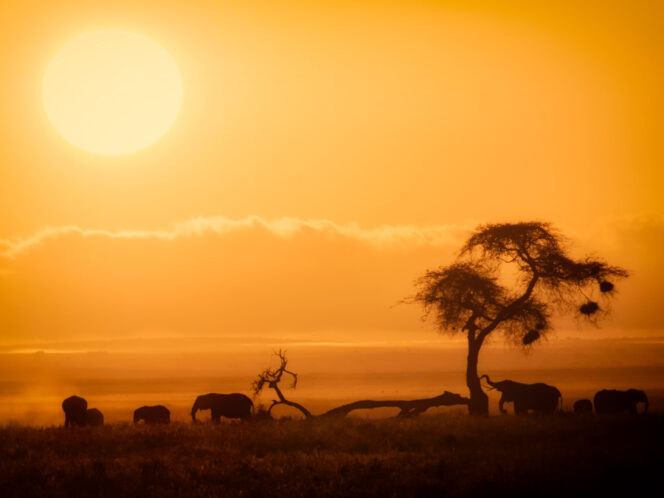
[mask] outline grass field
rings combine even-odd
[[[659,490],[664,436],[664,414],[602,418],[591,416],[514,417],[472,418],[454,413],[407,419],[368,420],[355,418],[335,420],[286,420],[214,425],[177,423],[164,427],[131,426],[125,424],[76,429],[5,426],[0,428],[0,486],[2,496],[258,496],[293,497],[340,496],[544,496],[627,496],[644,490],[650,484]]]

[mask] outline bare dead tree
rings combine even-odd
[[[433,407],[460,405],[468,405],[470,400],[457,394],[446,391],[441,395],[431,398],[411,400],[363,400],[350,403],[329,410],[317,417],[344,417],[354,410],[393,407],[401,408],[398,417],[415,416]],[[273,400],[267,411],[268,417],[273,407],[280,404],[284,404],[295,408],[304,414],[305,418],[310,419],[316,417],[300,404],[286,399],[281,390],[279,384],[285,374],[291,377],[293,381],[290,387],[295,389],[298,379],[297,374],[287,369],[288,362],[285,351],[281,350],[273,353],[281,360],[278,368],[264,370],[252,384],[252,388],[255,398],[266,386],[275,392],[279,399]]]
[[[273,407],[280,404],[284,404],[295,408],[302,412],[305,418],[309,419],[313,417],[311,413],[304,407],[298,403],[286,399],[279,386],[284,374],[291,376],[292,380],[291,388],[295,388],[297,384],[297,374],[287,369],[288,359],[287,361],[286,352],[281,349],[273,354],[280,359],[280,364],[278,368],[274,369],[266,368],[252,384],[254,397],[258,395],[266,385],[276,393],[278,399],[273,401],[266,413],[270,415]]]

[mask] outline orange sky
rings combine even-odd
[[[470,228],[481,222],[539,219],[553,222],[572,238],[576,255],[591,251],[633,271],[633,278],[621,286],[610,321],[604,325],[607,336],[662,336],[664,327],[661,311],[664,241],[662,112],[664,108],[662,7],[649,2],[556,2],[555,7],[534,7],[529,2],[379,2],[110,1],[4,2],[0,8],[0,194],[0,346],[6,349],[113,349],[108,339],[132,349],[130,338],[201,337],[369,341],[437,340],[432,328],[417,321],[421,311],[412,306],[392,306],[413,292],[412,281],[427,268],[449,263]],[[154,39],[170,52],[182,72],[184,95],[179,116],[168,133],[148,148],[125,156],[98,156],[78,149],[62,139],[46,118],[41,99],[41,82],[47,62],[64,43],[80,33],[109,27],[133,31]],[[559,325],[569,335],[581,334],[579,324],[569,320]],[[587,334],[602,335],[591,326]]]

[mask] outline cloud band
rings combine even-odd
[[[287,238],[302,234],[311,233],[355,240],[379,247],[398,245],[444,245],[457,243],[467,234],[471,227],[456,225],[440,225],[419,227],[412,225],[383,225],[367,229],[354,222],[339,224],[325,219],[304,219],[293,217],[284,217],[272,220],[267,220],[258,216],[251,216],[240,219],[232,219],[220,216],[198,217],[182,222],[173,223],[170,229],[150,230],[126,230],[112,231],[100,229],[86,229],[73,225],[44,228],[25,238],[0,239],[0,256],[9,259],[16,258],[32,248],[52,239],[72,235],[83,237],[99,237],[113,239],[131,239],[172,241],[180,238],[204,236],[210,234],[223,235],[236,232],[259,229],[281,238]]]

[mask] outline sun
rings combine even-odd
[[[105,155],[121,155],[139,150],[153,143],[166,133],[177,117],[182,101],[183,90],[181,74],[174,60],[162,46],[147,37],[135,33],[116,30],[87,32],[66,43],[49,62],[44,75],[42,91],[44,108],[48,118],[57,130],[67,141],[89,152]]]

